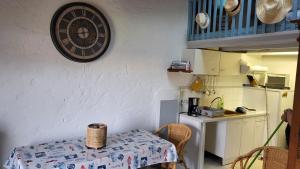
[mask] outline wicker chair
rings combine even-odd
[[[235,160],[231,166],[231,169],[236,169],[236,164],[240,163],[239,168],[240,169],[247,169],[248,165],[249,166],[248,162],[252,160],[251,156],[252,157],[262,150],[264,155],[263,158],[263,165],[262,169],[287,169],[288,154],[288,150],[282,148],[268,146],[264,147],[260,147],[255,149],[251,151],[247,154],[239,157]]]
[[[184,148],[186,144],[191,137],[192,136],[192,132],[190,128],[187,126],[183,124],[176,123],[172,123],[163,126],[158,129],[155,133],[156,134],[160,136],[161,136],[163,130],[166,129],[167,129],[167,140],[171,142],[175,145],[177,152],[178,156],[178,160],[177,163],[182,164],[183,164],[184,168],[187,169],[188,169],[184,159]],[[174,164],[164,164],[163,163],[162,168],[170,168],[175,169],[176,167],[177,166],[173,163]]]

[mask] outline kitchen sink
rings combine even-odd
[[[235,111],[222,109],[218,109],[206,106],[201,106],[203,107],[199,107],[200,111],[201,111],[201,115],[211,117],[215,117],[230,116],[234,116],[243,115],[243,113],[239,113]]]
[[[222,109],[218,109],[210,107],[204,106],[203,107],[199,107],[200,111],[201,111],[201,115],[205,116],[212,117],[224,116],[224,111],[226,110]]]

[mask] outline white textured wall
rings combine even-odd
[[[54,48],[49,33],[50,21],[54,12],[62,5],[72,1],[52,0],[0,0],[0,7],[0,137],[0,155],[1,163],[7,158],[9,150],[16,146],[26,145],[43,141],[80,136],[85,134],[86,125],[92,122],[103,122],[108,124],[110,134],[135,128],[155,129],[159,99],[170,96],[175,97],[177,86],[190,77],[167,74],[166,70],[173,58],[177,58],[185,46],[187,18],[187,9],[186,0],[91,0],[87,1],[100,9],[107,17],[110,22],[113,37],[108,51],[100,59],[90,63],[78,63],[67,60]]]

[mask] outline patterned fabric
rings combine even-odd
[[[85,146],[85,138],[81,138],[69,140],[64,140],[23,147],[15,148],[6,162],[4,167],[8,169],[50,169],[54,168],[63,169],[135,169],[153,164],[169,162],[177,162],[177,155],[175,146],[171,143],[154,135],[148,131],[142,130],[133,130],[131,131],[113,135],[107,138],[107,146],[99,150],[87,149]]]

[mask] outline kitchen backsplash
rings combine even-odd
[[[181,109],[182,112],[186,112],[188,108],[188,98],[191,97],[199,97],[200,99],[200,105],[203,106],[209,106],[212,100],[217,97],[222,97],[224,101],[224,108],[227,109],[234,110],[237,106],[241,106],[242,105],[243,91],[242,85],[244,80],[244,76],[227,76],[223,77],[219,76],[215,77],[216,78],[215,87],[213,87],[212,83],[209,83],[207,79],[212,79],[212,77],[204,76],[200,76],[200,78],[204,83],[206,78],[207,85],[204,85],[204,90],[208,90],[211,91],[215,89],[215,94],[212,94],[213,92],[210,94],[205,94],[201,92],[195,92],[190,90],[190,86],[185,86],[181,87],[180,91]]]

